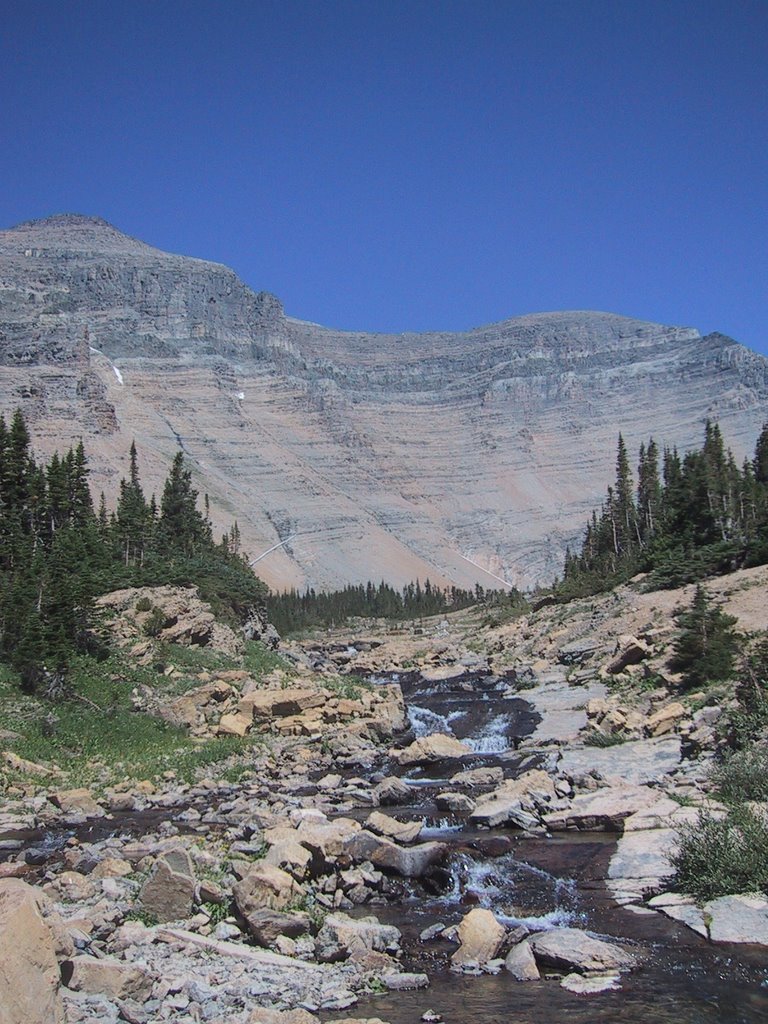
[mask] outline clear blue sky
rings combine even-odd
[[[591,0],[429,0],[319,0],[48,2],[5,3],[0,43],[0,226],[64,211],[96,214],[160,248],[226,262],[253,288],[275,291],[292,315],[343,328],[379,330],[461,329],[528,312],[590,307],[727,334],[768,353],[768,1]]]

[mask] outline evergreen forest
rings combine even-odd
[[[95,624],[94,598],[117,588],[168,584],[196,586],[218,614],[234,622],[245,620],[252,608],[263,603],[267,587],[255,576],[240,552],[237,525],[217,543],[214,539],[208,514],[197,509],[198,495],[181,451],[173,459],[159,502],[145,496],[140,480],[135,444],[130,449],[128,476],[121,481],[115,510],[108,512],[103,494],[97,510],[91,496],[87,459],[82,442],[62,456],[55,453],[47,463],[38,463],[32,452],[28,427],[19,410],[9,424],[0,416],[0,657],[20,674],[22,687],[31,692],[46,678],[62,674],[71,658],[76,654],[105,655]]]
[[[719,425],[707,421],[702,446],[681,456],[675,448],[660,450],[653,438],[639,447],[636,486],[623,436],[618,436],[615,481],[609,488],[600,512],[593,512],[579,551],[566,553],[563,578],[554,589],[561,600],[606,591],[640,573],[649,573],[648,584],[651,588],[672,588],[707,577],[768,562],[768,423],[764,426],[757,441],[753,458],[738,465],[731,451],[726,448]]]
[[[503,610],[521,610],[527,604],[522,594],[514,589],[509,592],[486,589],[479,585],[472,590],[457,588],[439,588],[427,579],[423,585],[418,581],[409,583],[400,592],[383,581],[376,585],[369,581],[364,585],[350,585],[336,592],[317,592],[311,588],[302,593],[293,590],[283,593],[269,595],[266,602],[268,617],[282,635],[310,628],[339,624],[353,616],[399,620],[419,618],[457,610],[479,604]]]

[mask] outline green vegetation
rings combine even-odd
[[[672,859],[675,869],[673,887],[694,896],[700,903],[723,895],[768,891],[768,821],[744,806],[731,809],[724,817],[720,818],[701,812],[696,823],[682,827],[680,844]]]
[[[735,630],[737,619],[712,606],[704,588],[699,585],[696,589],[691,607],[688,611],[679,614],[677,620],[682,630],[675,642],[670,667],[675,671],[681,672],[683,687],[690,690],[730,678],[733,673],[735,657],[738,649],[739,637]]]
[[[427,579],[423,585],[418,581],[406,585],[400,593],[387,583],[351,585],[339,591],[320,594],[309,588],[303,595],[294,590],[280,594],[270,594],[266,601],[268,617],[282,635],[307,629],[340,624],[352,617],[384,618],[394,620],[402,620],[430,616],[458,610],[477,604],[496,609],[499,615],[510,609],[526,607],[525,599],[518,591],[504,592],[485,589],[478,585],[473,592],[457,588],[443,589],[435,586]]]
[[[93,605],[95,596],[120,587],[168,584],[196,586],[215,612],[233,622],[244,621],[253,608],[262,604],[266,591],[239,552],[239,533],[236,526],[218,544],[213,541],[209,517],[197,509],[197,495],[181,451],[174,458],[158,507],[153,496],[148,502],[140,485],[136,447],[131,445],[128,478],[122,480],[116,510],[109,514],[103,496],[97,514],[89,490],[87,460],[82,444],[42,465],[33,457],[27,425],[18,410],[9,427],[0,416],[0,656],[18,671],[24,691],[61,690],[67,666],[78,654],[106,657],[107,651],[95,628]],[[155,636],[163,626],[161,613],[152,612],[145,629]]]
[[[566,553],[563,579],[556,587],[556,594],[563,600],[609,590],[640,572],[649,572],[649,587],[671,588],[735,569],[768,563],[768,423],[757,440],[754,458],[739,468],[731,452],[725,449],[719,426],[707,421],[703,447],[681,457],[675,449],[665,449],[661,455],[654,439],[639,449],[636,489],[633,483],[626,446],[620,434],[618,442],[615,483],[609,489],[600,513],[594,512],[586,530],[579,554]]]
[[[604,733],[598,730],[594,730],[587,733],[584,739],[584,745],[600,748],[605,748],[625,743],[628,739],[627,735],[619,733]]]
[[[0,668],[0,728],[16,734],[18,738],[5,741],[3,747],[32,762],[64,768],[71,783],[94,785],[106,784],[129,777],[153,779],[172,769],[180,781],[192,782],[199,770],[245,755],[258,738],[219,737],[202,744],[192,739],[184,732],[153,716],[133,710],[132,690],[149,685],[156,693],[174,685],[149,667],[142,666],[117,651],[101,662],[82,655],[74,656],[70,663],[64,698],[53,703],[39,695],[24,695],[19,691],[14,673],[6,667]]]

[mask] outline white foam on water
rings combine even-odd
[[[453,735],[452,723],[465,715],[466,711],[454,711],[446,715],[441,715],[429,709],[412,704],[408,709],[408,715],[410,724],[415,736],[419,738],[438,733]]]
[[[479,736],[467,737],[463,740],[474,752],[487,754],[504,752],[510,748],[510,743],[507,733],[510,726],[510,718],[506,715],[498,715],[490,721]]]

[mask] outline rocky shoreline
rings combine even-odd
[[[648,956],[642,945],[595,934],[575,920],[534,921],[488,890],[458,881],[457,855],[503,875],[521,837],[615,835],[601,882],[615,905],[654,919],[662,915],[714,943],[768,944],[768,902],[756,895],[724,897],[697,908],[692,899],[665,889],[679,828],[704,809],[719,813],[707,786],[719,708],[679,699],[665,665],[672,628],[661,602],[683,602],[686,595],[645,595],[630,586],[617,595],[543,609],[508,624],[481,624],[468,613],[393,630],[367,622],[281,647],[286,666],[256,677],[247,671],[200,672],[197,684],[163,708],[203,743],[218,735],[255,737],[229,773],[200,772],[195,783],[181,782],[169,766],[164,778],[114,782],[100,790],[69,786],[61,768],[25,762],[9,751],[2,755],[12,780],[3,792],[0,820],[0,991],[7,994],[0,1021],[128,1021],[132,1024],[210,1021],[301,1024],[341,1013],[378,992],[427,989],[431,963],[471,979],[501,973],[581,996],[617,988]],[[437,917],[419,931],[420,958],[402,937],[409,909],[441,898],[452,887],[462,892],[447,921]],[[723,582],[721,600],[742,601],[745,622],[765,594],[767,572],[751,570]],[[123,622],[116,631],[138,659],[147,653]],[[137,705],[152,705],[152,693],[136,693]],[[472,733],[473,713],[490,713]],[[609,737],[611,745],[592,745],[595,736]],[[404,920],[389,923],[399,906]],[[432,1009],[426,990],[421,1011]]]

